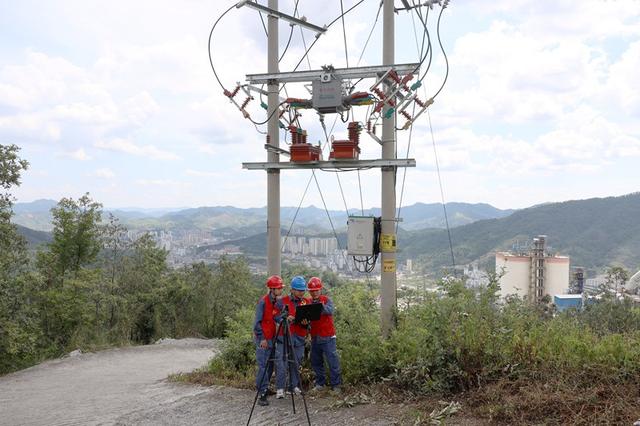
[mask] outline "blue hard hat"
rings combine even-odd
[[[291,284],[291,288],[294,290],[306,291],[307,290],[306,283],[305,279],[301,276],[296,276],[292,279]]]

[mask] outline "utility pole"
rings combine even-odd
[[[382,262],[381,269],[381,326],[383,336],[388,337],[395,326],[395,313],[397,300],[396,289],[396,255],[395,251],[396,201],[396,191],[395,187],[396,167],[390,166],[381,168],[381,210],[382,216],[381,227],[382,238],[393,239],[393,250],[384,250],[384,243],[381,255]],[[383,44],[382,65],[394,66],[395,35],[394,20],[394,0],[384,0],[383,9]],[[382,160],[396,160],[395,119],[395,113],[388,118],[384,118],[382,126]],[[383,110],[383,116],[392,106],[386,105]],[[386,91],[391,90],[387,86]]]
[[[281,257],[280,248],[281,244],[280,233],[280,168],[269,168],[267,173],[267,261],[268,275],[281,275]],[[267,86],[268,94],[268,144],[275,148],[268,150],[268,163],[279,163],[279,119],[277,111],[279,107],[278,91],[279,93],[279,81],[271,80]],[[274,15],[268,15],[268,73],[273,74],[279,72],[278,61],[279,54],[278,49],[278,17]],[[268,5],[272,10],[278,10],[278,0],[269,0]]]

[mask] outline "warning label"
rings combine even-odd
[[[396,260],[394,259],[385,259],[383,262],[383,272],[395,272],[396,270]]]
[[[380,247],[381,251],[384,252],[395,252],[396,250],[396,235],[394,234],[381,234]]]

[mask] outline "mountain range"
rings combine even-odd
[[[174,211],[171,209],[150,211],[141,209],[105,209],[105,213],[112,213],[125,225],[130,229],[197,230],[216,230],[225,229],[238,231],[242,229],[238,236],[250,236],[266,228],[267,208],[240,208],[229,206],[191,208]],[[297,226],[304,227],[307,232],[323,233],[332,230],[332,223],[335,228],[341,230],[346,228],[347,216],[345,211],[329,211],[331,223],[325,210],[314,206],[298,208],[292,207],[281,207],[281,222],[283,227],[289,227],[292,222]],[[429,204],[418,203],[401,208],[400,213],[403,220],[400,225],[403,229],[410,230],[429,228],[445,228],[445,222],[442,204],[436,203]],[[51,231],[51,218],[50,209],[58,203],[52,200],[39,200],[29,203],[15,203],[13,222],[35,230]],[[446,203],[449,226],[459,226],[483,219],[506,217],[514,210],[502,210],[487,204]],[[380,216],[380,208],[373,208],[362,211],[358,210],[350,210],[349,215]]]
[[[571,264],[595,271],[611,265],[621,265],[633,271],[640,269],[640,192],[618,197],[596,198],[544,204],[518,210],[500,210],[486,204],[449,203],[447,208],[451,230],[434,227],[443,224],[442,204],[416,204],[401,209],[403,221],[398,232],[399,261],[410,258],[430,271],[452,265],[449,237],[450,235],[456,265],[476,262],[485,267],[492,267],[495,251],[509,250],[517,243],[521,244],[540,234],[547,235],[547,241],[552,251],[571,257]],[[266,252],[265,220],[266,208],[243,209],[232,207],[201,207],[162,214],[158,217],[137,216],[140,212],[130,212],[122,220],[128,227],[161,227],[165,229],[214,229],[230,240],[220,245],[234,245],[250,256],[264,256]],[[312,206],[300,209],[295,222],[306,230],[315,230],[316,236],[333,236],[324,210]],[[15,222],[25,225],[24,219],[44,221],[46,202],[35,202],[33,210],[16,203]],[[346,212],[330,211],[341,247],[345,247]],[[282,213],[282,232],[285,236],[297,209],[284,206]],[[31,232],[31,241],[46,238],[46,234]],[[363,214],[380,214],[378,209],[370,209]],[[436,224],[429,228],[421,228],[429,224]],[[328,225],[320,225],[324,219]]]
[[[493,268],[495,251],[511,250],[516,245],[522,245],[538,235],[546,235],[549,250],[557,254],[571,256],[571,265],[585,267],[590,276],[611,265],[621,265],[634,272],[640,269],[640,192],[624,196],[570,201],[558,203],[547,203],[516,211],[506,217],[481,220],[468,224],[451,228],[450,233],[445,229],[427,229],[398,232],[398,260],[402,261],[409,258],[424,266],[426,271],[434,271],[452,266],[451,246],[453,251],[456,266],[476,262],[483,268]],[[266,254],[266,233],[225,243],[238,246],[242,251],[252,255]],[[338,233],[339,243],[345,248],[345,233]]]

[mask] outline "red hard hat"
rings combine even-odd
[[[272,275],[274,276],[270,276],[267,280],[267,287],[271,289],[279,289],[284,287],[283,281],[281,277],[277,275]]]
[[[309,291],[319,290],[323,288],[322,282],[320,278],[316,277],[311,277],[307,283],[307,287]]]

